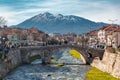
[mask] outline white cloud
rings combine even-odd
[[[115,5],[117,6],[115,6],[108,4],[96,3],[91,4],[95,7],[90,9],[92,10],[81,12],[83,13],[76,13],[75,15],[81,16],[86,18],[89,19],[90,19],[97,22],[101,22],[112,23],[108,20],[110,19],[113,20],[117,19],[119,20],[113,23],[118,24],[120,24],[120,19],[119,21],[120,17],[120,14],[119,16],[120,12],[119,10],[120,6]],[[89,4],[88,7],[90,7]]]
[[[0,6],[0,16],[5,16],[8,21],[8,25],[12,25],[17,24],[25,20],[26,19],[38,14],[42,12],[47,12],[45,11],[51,12],[57,14],[55,13],[59,13],[67,15],[76,15],[89,19],[93,21],[100,22],[106,22],[111,23],[107,20],[109,19],[113,19],[111,20],[117,19],[119,20],[115,22],[115,23],[120,24],[120,15],[119,17],[120,11],[118,11],[120,7],[119,5],[114,5],[107,2],[109,1],[97,1],[91,2],[93,1],[73,0],[48,0],[46,1],[41,2],[37,1],[32,3],[27,4],[27,3],[23,5],[25,8],[19,11],[16,9],[9,6]]]
[[[3,7],[0,7],[0,10],[3,12],[0,12],[0,16],[6,17],[5,18],[7,21],[8,25],[15,25],[33,16],[38,14],[38,13],[43,11],[47,11],[50,9],[41,9],[43,8],[37,9],[29,9],[21,11],[15,11],[9,7],[5,6],[6,7],[1,6]],[[33,14],[33,15],[32,16],[32,14]]]

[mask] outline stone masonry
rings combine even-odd
[[[112,75],[117,78],[120,78],[120,54],[118,53],[111,53],[107,52],[107,49],[104,53],[103,59],[101,61],[99,58],[95,58],[92,63],[91,65],[103,71],[104,72],[106,72]]]
[[[74,49],[80,52],[83,57],[83,58],[86,63],[86,64],[91,63],[91,61],[95,58],[93,57],[98,57],[102,58],[103,54],[103,51],[99,50],[90,49],[81,47],[82,46],[69,46],[71,45],[64,46],[66,45],[61,46],[55,45],[57,46],[36,46],[36,47],[34,46],[24,47],[16,49],[13,49],[9,50],[9,52],[5,54],[5,58],[1,61],[0,62],[0,80],[7,75],[8,71],[9,72],[18,66],[23,64],[26,63],[30,63],[29,58],[34,56],[36,55],[40,55],[42,59],[42,61],[47,62],[49,62],[51,58],[51,57],[53,54],[54,53],[58,52],[59,50],[69,48]],[[120,58],[116,59],[119,60],[119,59]],[[117,66],[117,64],[114,65]],[[113,74],[116,75],[118,74]],[[116,71],[115,69],[114,71]]]
[[[6,74],[16,67],[20,65],[22,63],[21,60],[21,56],[20,51],[18,48],[17,50],[13,49],[11,50],[6,54],[4,55],[6,55],[5,59],[1,62],[0,63],[0,80],[5,76],[6,76]]]

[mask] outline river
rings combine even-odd
[[[69,54],[67,53],[69,49],[66,49],[54,54],[52,57],[58,59],[58,61],[53,63],[49,65],[43,65],[42,66],[41,61],[42,60],[38,59],[34,61],[30,64],[19,66],[19,67],[15,69],[6,76],[3,80],[85,80],[85,75],[88,70],[89,70],[90,66],[88,65],[83,65],[83,64],[82,60],[78,59],[80,60],[74,58]],[[58,64],[63,64],[61,63],[65,63],[65,65],[60,67],[59,68]]]

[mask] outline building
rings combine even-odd
[[[51,37],[59,37],[63,36],[59,33],[52,33],[48,35]]]
[[[32,41],[37,41],[35,42],[39,41],[37,42],[46,41],[47,36],[48,35],[43,32],[33,27],[29,29],[19,28],[0,28],[0,37],[4,36],[3,35],[3,34],[7,35],[7,37],[10,42],[14,42],[18,41],[22,43],[26,42],[25,43],[28,41],[29,44],[30,41],[34,42]]]
[[[118,39],[120,30],[120,26],[116,25],[107,25],[109,26],[105,26],[99,29],[98,34],[98,40],[99,44],[104,44],[108,46],[112,46],[113,45],[117,47],[119,46],[119,43],[120,39]]]
[[[89,32],[85,35],[87,36],[89,40],[88,41],[88,45],[91,46],[95,46],[98,42],[98,40],[97,35],[98,37],[97,33],[98,35],[98,30],[94,30]]]
[[[117,28],[119,29],[114,30],[114,31],[109,33],[107,36],[107,46],[111,46],[115,48],[120,47],[120,27]]]
[[[105,27],[100,28],[98,32],[98,39],[99,43],[104,44],[106,43],[107,35],[108,31],[104,30],[108,27],[107,26],[103,26]]]

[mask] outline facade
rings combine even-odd
[[[95,47],[98,42],[97,36],[98,30],[93,30],[95,31],[91,31],[86,34],[86,36],[87,36],[89,40],[88,41],[88,45],[92,47]]]
[[[113,35],[113,41],[112,46],[116,48],[116,47],[120,47],[120,30],[119,32],[115,32]]]
[[[102,27],[98,32],[98,38],[99,44],[104,44],[108,46],[112,46],[116,48],[116,47],[120,46],[120,37],[119,39],[120,35],[120,26],[114,25],[107,25],[109,26]]]
[[[25,44],[28,40],[28,44],[31,40],[32,42],[35,41],[39,41],[40,42],[46,39],[46,34],[43,32],[33,27],[29,29],[19,28],[1,28],[0,31],[0,37],[4,36],[3,35],[3,34],[7,35],[8,40],[9,42],[13,42],[14,43],[19,41],[20,43],[24,43],[25,41]]]
[[[59,37],[63,36],[59,33],[53,33],[48,35],[52,36],[50,37]]]
[[[107,35],[109,31],[106,31],[105,28],[108,28],[106,26],[101,28],[100,29],[98,32],[98,39],[99,43],[104,44],[106,43]]]
[[[107,37],[107,45],[110,46],[114,47],[115,48],[120,47],[120,31],[118,31],[110,33]]]

